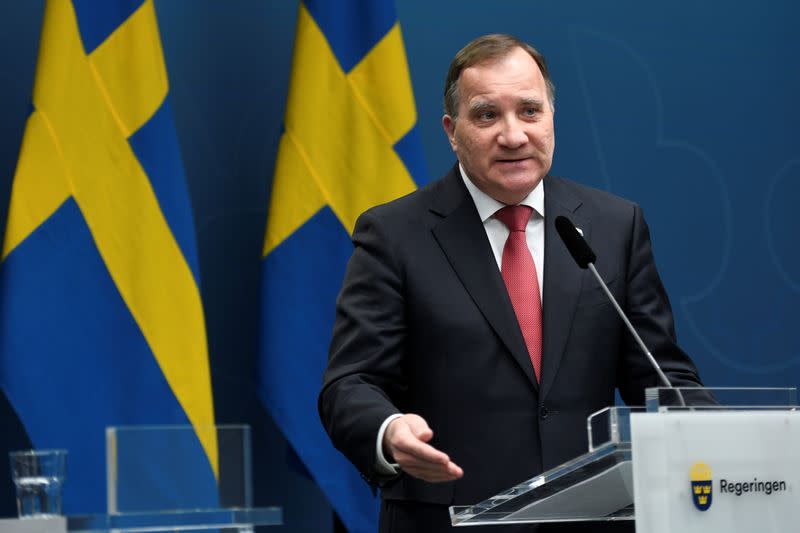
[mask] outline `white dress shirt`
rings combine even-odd
[[[475,204],[485,230],[499,269],[502,265],[502,255],[504,246],[510,232],[503,222],[494,217],[495,213],[506,205],[491,197],[479,189],[467,176],[462,166],[459,165],[461,176]],[[526,227],[526,241],[533,258],[537,273],[541,298],[543,283],[544,251],[544,193],[543,180],[518,204],[531,207],[533,211]]]
[[[459,162],[459,170],[464,183],[473,200],[484,227],[490,245],[499,269],[501,269],[503,249],[510,232],[506,225],[494,216],[497,211],[506,206],[479,189],[468,177],[463,167]],[[543,180],[518,204],[531,207],[533,211],[526,227],[526,241],[533,258],[538,278],[540,299],[543,293],[544,245],[544,193]],[[388,417],[382,424],[377,435],[376,450],[378,471],[388,475],[396,474],[399,468],[398,464],[388,462],[384,456],[382,443],[384,434],[391,421],[403,415],[395,414]]]

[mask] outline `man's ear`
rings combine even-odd
[[[442,118],[442,125],[450,143],[452,149],[455,151],[457,150],[457,143],[455,137],[455,125],[456,121],[449,115],[445,114]]]

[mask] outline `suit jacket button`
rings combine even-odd
[[[549,412],[547,408],[545,406],[541,406],[540,409],[539,414],[541,419],[545,419],[549,416]]]

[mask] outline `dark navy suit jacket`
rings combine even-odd
[[[544,177],[545,220],[543,310],[543,355],[541,385],[537,383],[518,323],[478,213],[456,166],[444,178],[396,201],[368,210],[358,220],[353,237],[355,248],[339,295],[329,362],[319,400],[320,417],[332,440],[370,483],[381,485],[384,500],[446,505],[475,503],[587,451],[586,419],[591,413],[613,404],[616,387],[627,404],[643,405],[645,387],[659,385],[657,377],[590,273],[577,267],[555,231],[553,220],[563,214],[577,225],[597,254],[596,266],[639,333],[675,385],[698,385],[697,368],[676,344],[671,309],[653,259],[648,229],[639,206],[612,195],[553,176]],[[376,472],[376,435],[383,420],[396,412],[420,414],[434,431],[433,445],[448,454],[466,473],[460,481],[432,484],[404,475],[389,479]]]

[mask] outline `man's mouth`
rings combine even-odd
[[[496,159],[496,162],[505,165],[523,164],[531,159],[528,157],[519,157],[515,158],[502,158]]]

